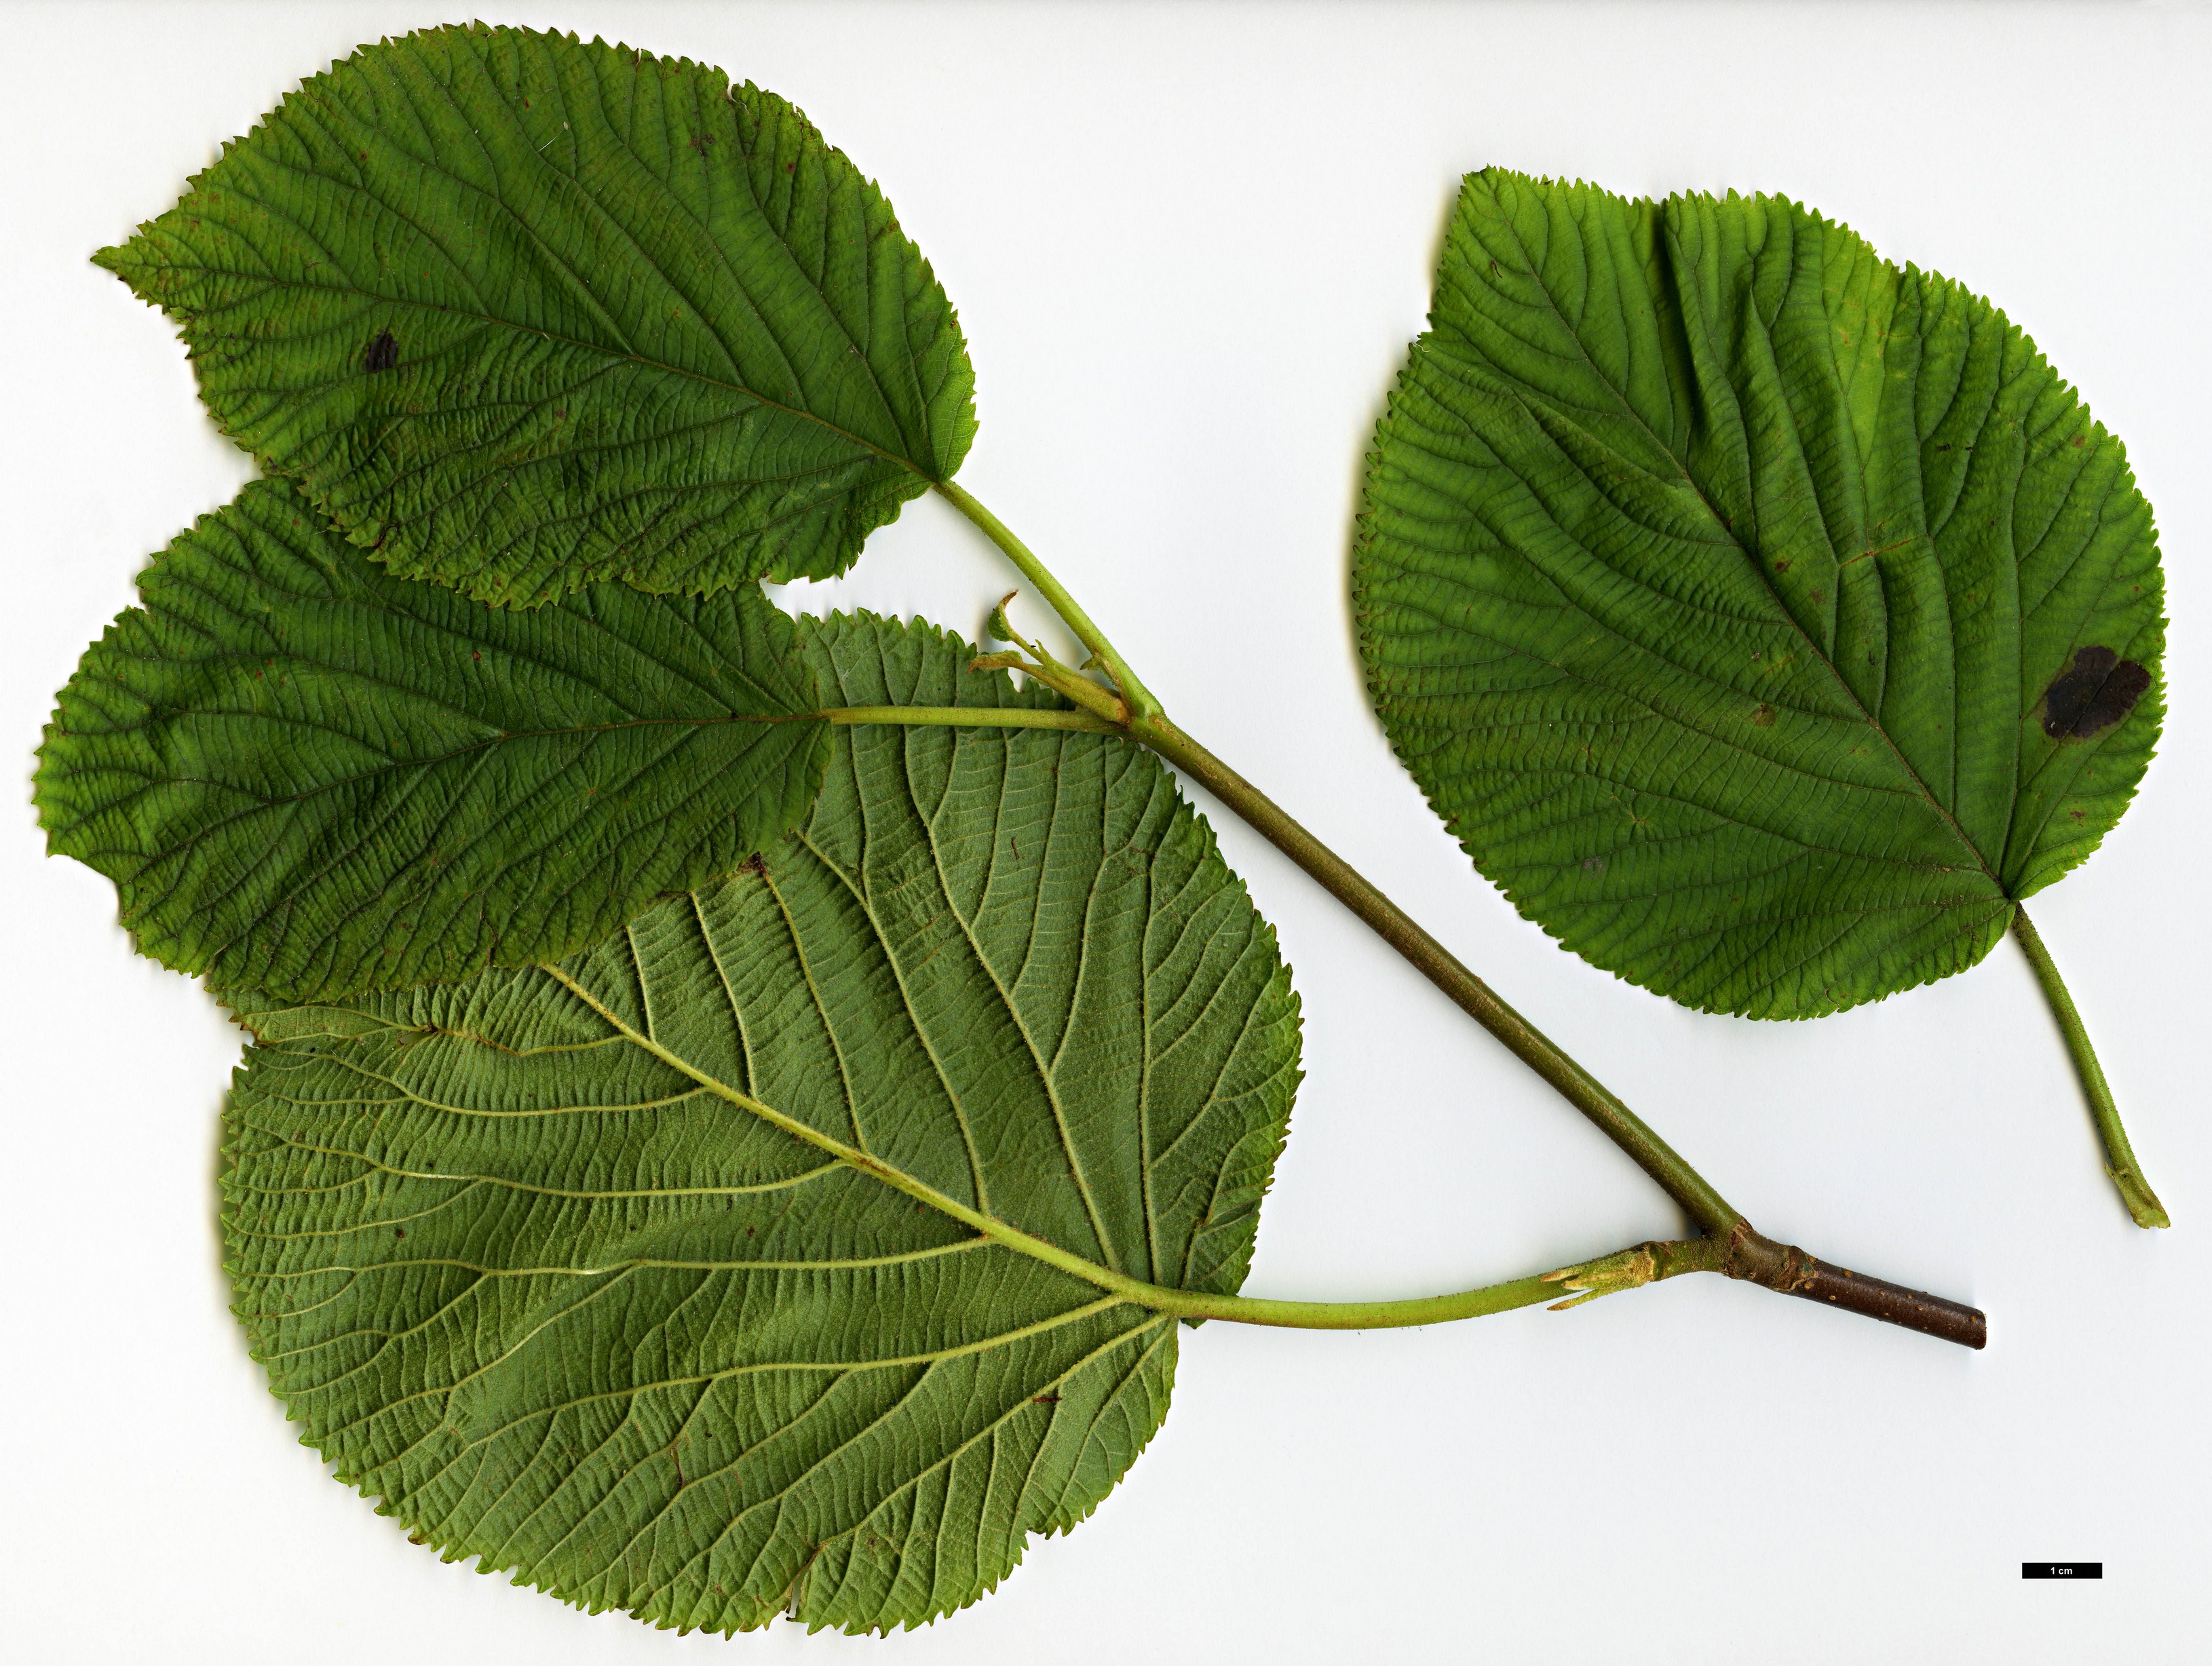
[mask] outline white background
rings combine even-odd
[[[2178,1657],[2205,1645],[2212,1148],[2203,1106],[2212,591],[2207,294],[2212,18],[2185,9],[673,6],[597,3],[485,9],[709,61],[790,96],[882,184],[959,306],[978,371],[981,437],[960,478],[1042,552],[1183,723],[1308,821],[1633,1104],[1764,1229],[1850,1266],[1984,1306],[1993,1340],[1982,1355],[1706,1276],[1553,1315],[1537,1310],[1419,1332],[1317,1336],[1214,1324],[1187,1337],[1173,1414],[1125,1482],[1073,1537],[1036,1543],[997,1596],[912,1635],[678,1639],[437,1562],[298,1446],[228,1314],[215,1242],[215,1118],[240,1041],[194,985],[129,954],[105,881],[42,850],[21,786],[1,839],[6,1274],[0,1286],[0,1645],[21,1662],[913,1660],[2081,1661]],[[2173,1232],[2136,1231],[2108,1187],[2061,1044],[2014,945],[1948,982],[1817,1024],[1767,1025],[1690,1015],[1565,954],[1475,877],[1390,754],[1363,698],[1345,602],[1346,536],[1370,424],[1425,306],[1430,264],[1458,173],[1493,161],[1639,192],[1783,191],[1999,300],[2124,440],[2159,519],[2170,591],[2170,732],[2135,808],[2095,859],[2035,906],[2097,1039]],[[86,258],[153,214],[302,76],[378,34],[447,19],[425,4],[0,7],[0,732],[19,783],[54,691],[155,549],[252,473],[204,418],[170,327]],[[1314,1299],[1418,1294],[1521,1275],[1676,1230],[1672,1209],[1591,1130],[1241,824],[1215,825],[1281,936],[1306,1005],[1306,1077],[1248,1291]],[[875,539],[853,578],[786,599],[925,612],[973,634],[1006,573],[945,505],[925,500]],[[2102,1584],[2022,1583],[2021,1560],[2101,1558]]]

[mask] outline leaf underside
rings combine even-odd
[[[1241,1282],[1297,1075],[1297,1008],[1272,934],[1151,756],[1118,739],[1054,730],[872,727],[838,731],[828,787],[810,821],[732,877],[660,904],[600,948],[552,968],[491,972],[463,984],[245,1015],[256,1033],[228,1110],[224,1237],[240,1318],[307,1441],[449,1558],[474,1555],[570,1601],[685,1628],[751,1628],[779,1615],[854,1631],[921,1622],[977,1599],[1017,1564],[1028,1533],[1069,1530],[1114,1486],[1164,1415],[1177,1348],[1173,1323],[978,1232],[840,1155],[851,1152],[1113,1271],[1166,1285],[1229,1293]],[[955,639],[862,617],[816,627],[808,650],[822,684],[853,704],[1050,704],[964,667],[973,651]]]
[[[728,871],[805,817],[823,778],[830,743],[793,625],[750,585],[702,601],[599,585],[529,614],[488,607],[440,587],[395,579],[332,533],[288,484],[258,481],[160,554],[139,581],[145,607],[127,611],[90,650],[62,694],[42,748],[35,794],[52,851],[83,860],[118,884],[123,918],[143,953],[217,984],[297,1000],[443,979],[552,958],[605,938],[659,896]]]
[[[2153,752],[2161,717],[2162,585],[2152,518],[2121,450],[2003,314],[1943,277],[1884,263],[1856,234],[1784,199],[1681,196],[1657,203],[1493,171],[1468,176],[1445,239],[1430,330],[1417,341],[1376,439],[1353,566],[1362,651],[1375,703],[1397,752],[1480,869],[1528,917],[1597,965],[1697,1008],[1767,1017],[1814,1016],[1965,969],[1990,950],[2021,900],[2085,859],[2122,814]]]
[[[215,419],[395,571],[518,606],[615,577],[651,591],[705,593],[754,579],[830,575],[850,565],[867,533],[958,465],[973,435],[972,372],[951,304],[880,193],[784,100],[703,66],[562,35],[480,25],[434,29],[367,48],[302,85],[131,240],[96,257],[179,322]]]

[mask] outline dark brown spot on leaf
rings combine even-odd
[[[1766,727],[1772,726],[1776,720],[1775,710],[1769,705],[1762,702],[1751,713],[1751,721],[1755,726]]]
[[[398,361],[398,346],[392,332],[387,329],[380,332],[369,346],[364,357],[364,370],[372,373],[395,368]]]
[[[765,859],[761,853],[756,852],[747,857],[737,869],[736,872],[759,875],[766,873]]]
[[[2149,670],[2134,661],[2118,659],[2112,648],[2092,645],[2077,651],[2071,665],[2050,683],[2044,701],[2043,727],[2055,739],[2090,738],[2110,729],[2124,719],[2153,681]]]

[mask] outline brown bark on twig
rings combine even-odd
[[[1775,1290],[1910,1329],[1978,1350],[1986,1346],[1986,1317],[1980,1310],[1855,1272],[1820,1259],[1796,1247],[1778,1243],[1753,1231],[1746,1223],[1734,1233],[1720,1265],[1721,1271]]]

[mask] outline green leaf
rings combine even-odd
[[[879,192],[789,104],[710,68],[562,35],[480,25],[434,29],[365,49],[295,91],[130,242],[96,257],[179,323],[216,421],[399,573],[453,585],[480,598],[522,606],[616,577],[651,591],[706,593],[759,577],[828,576],[850,565],[868,533],[958,465],[973,435],[972,372],[951,304]]]
[[[1374,700],[1396,750],[1477,864],[1531,918],[1597,965],[1698,1008],[1779,1018],[1817,1015],[1964,969],[1993,946],[2021,900],[2086,858],[2127,806],[2160,730],[2162,585],[2151,516],[2121,450],[2004,315],[1944,277],[1884,263],[1855,234],[1781,198],[1684,196],[1654,203],[1494,171],[1468,176],[1446,236],[1430,331],[1418,340],[1377,433],[1354,565],[1361,642]]]
[[[1072,1529],[1115,1484],[1164,1415],[1177,1350],[1174,1322],[1112,1293],[1116,1279],[1231,1293],[1241,1281],[1297,1076],[1297,1007],[1273,939],[1200,821],[1151,756],[1119,738],[1044,730],[841,729],[826,791],[810,821],[744,871],[656,906],[600,948],[551,968],[490,972],[467,984],[246,1015],[256,1033],[227,1112],[224,1238],[238,1312],[288,1410],[338,1473],[450,1558],[473,1555],[572,1602],[685,1628],[751,1628],[780,1613],[853,1631],[918,1623],[976,1600],[1016,1565],[1028,1534]],[[820,627],[809,652],[852,704],[1051,705],[965,667],[974,651],[952,638],[863,619]]]
[[[728,870],[803,819],[820,786],[830,748],[793,626],[752,586],[708,600],[647,597],[618,584],[599,586],[529,615],[491,608],[439,587],[394,579],[325,529],[290,486],[260,481],[177,540],[140,579],[145,608],[125,612],[85,656],[47,730],[34,791],[52,851],[82,859],[117,882],[124,922],[144,954],[225,988],[265,990],[287,1000],[396,987],[551,958],[605,938],[659,896]]]

